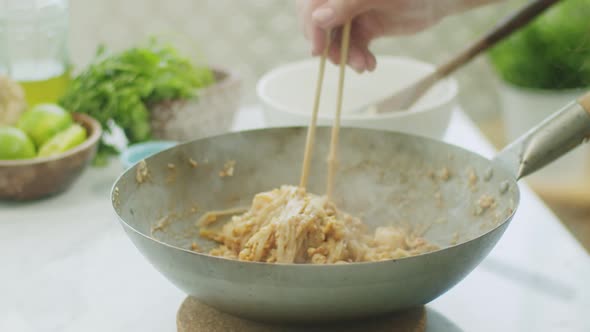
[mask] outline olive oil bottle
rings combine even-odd
[[[46,62],[37,64],[29,63],[18,63],[14,66],[16,69],[12,75],[13,79],[17,81],[22,86],[25,93],[27,104],[31,106],[42,103],[56,103],[65,92],[70,80],[70,71],[64,66],[57,63]]]
[[[67,42],[68,28],[68,0],[8,0],[4,2],[6,6],[0,12],[0,73],[8,76],[19,83],[23,87],[28,106],[31,107],[40,103],[56,103],[64,93],[70,79],[69,63]]]

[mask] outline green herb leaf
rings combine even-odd
[[[492,49],[489,54],[492,64],[503,79],[510,83],[524,87],[542,89],[566,89],[581,88],[590,86],[590,0],[568,0],[559,2],[531,23]]]
[[[104,46],[99,46],[95,60],[84,71],[74,78],[60,103],[65,108],[72,112],[86,113],[98,120],[104,129],[108,130],[108,122],[111,118],[125,133],[130,144],[148,140],[151,136],[149,104],[167,100],[196,98],[199,89],[214,83],[214,76],[209,68],[195,66],[186,58],[180,55],[176,49],[170,45],[158,43],[155,39],[151,39],[146,46],[132,48],[117,54],[108,55]],[[118,153],[113,147],[101,142],[95,164],[107,162],[108,156]]]

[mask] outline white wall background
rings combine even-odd
[[[104,43],[113,50],[119,50],[144,40],[151,35],[162,36],[173,42],[188,55],[204,58],[208,63],[230,67],[238,71],[245,81],[245,102],[255,102],[254,86],[257,79],[262,73],[279,64],[308,56],[308,46],[298,29],[294,13],[294,4],[291,0],[70,0],[71,12],[70,43],[72,58],[75,65],[82,66],[90,61],[99,43]],[[431,30],[410,38],[390,38],[376,42],[374,48],[379,54],[406,55],[436,63],[446,59],[454,52],[487,29],[519,2],[513,0],[508,3],[482,8],[460,16],[449,18]],[[496,114],[498,107],[492,73],[483,56],[456,75],[460,79],[462,104],[476,120],[483,120]]]

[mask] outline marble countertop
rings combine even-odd
[[[127,238],[111,210],[109,192],[112,184],[123,167],[114,160],[107,169],[88,169],[76,184],[67,192],[59,196],[32,203],[0,203],[0,331],[28,332],[49,331],[175,331],[175,314],[185,295],[162,276],[146,261]],[[506,233],[486,260],[462,282],[443,296],[428,305],[428,331],[590,331],[590,320],[585,316],[590,308],[590,257],[534,193],[522,183],[521,206]],[[492,147],[463,113],[459,111],[454,115],[446,140],[488,156],[494,153]],[[234,130],[263,126],[263,122],[256,108],[242,110],[236,118]]]

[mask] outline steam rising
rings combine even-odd
[[[517,195],[512,181],[508,181],[508,191],[501,195],[501,184],[510,179],[500,170],[494,170],[493,175],[486,181],[490,162],[473,154],[432,141],[394,133],[343,128],[339,158],[340,163],[334,194],[335,203],[348,213],[359,217],[371,227],[394,225],[416,231],[421,230],[427,240],[442,247],[473,238],[486,232],[505,220],[511,213]],[[200,238],[193,223],[206,211],[248,206],[256,193],[267,191],[285,184],[298,184],[302,150],[305,139],[305,128],[278,128],[224,135],[185,144],[147,159],[146,164],[151,175],[150,181],[137,186],[134,180],[134,169],[129,170],[118,185],[122,216],[131,225],[149,237],[150,228],[165,216],[170,217],[171,222],[167,229],[157,234],[159,240],[187,249],[195,242],[206,251],[214,244]],[[309,184],[309,192],[322,194],[325,189],[326,158],[329,139],[329,128],[318,128],[316,145]],[[483,194],[494,198],[495,205],[478,214],[478,203]],[[235,160],[233,176],[220,177],[219,172],[229,160]],[[175,165],[177,180],[167,184],[170,163]],[[450,174],[448,180],[432,175],[446,167]],[[197,168],[191,166],[191,159],[199,164]],[[473,184],[473,171],[478,180]]]

